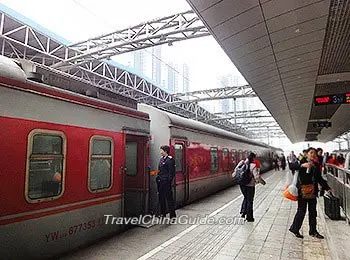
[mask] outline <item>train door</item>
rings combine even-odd
[[[176,197],[176,204],[177,206],[185,204],[188,201],[189,197],[189,177],[186,160],[186,146],[185,142],[181,141],[176,141],[175,146],[174,144],[175,154],[175,158],[176,178],[175,176],[176,182],[175,187],[176,187],[175,191]]]
[[[147,207],[148,183],[146,165],[147,167],[147,142],[148,138],[144,136],[130,135],[126,135],[125,158],[124,185],[124,216],[128,217],[132,217],[141,215],[146,213]]]

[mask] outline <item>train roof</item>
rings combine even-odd
[[[0,55],[0,87],[6,87],[13,88],[46,96],[52,98],[54,98],[69,102],[76,103],[86,106],[93,107],[97,109],[139,118],[149,120],[149,115],[140,111],[130,108],[119,105],[106,101],[99,99],[86,96],[81,94],[45,84],[35,82],[27,79],[25,72],[21,69],[20,64],[14,60]]]
[[[262,142],[254,141],[246,137],[227,131],[207,124],[194,120],[182,117],[156,108],[142,103],[139,107],[143,106],[151,110],[153,109],[158,111],[168,118],[170,126],[178,126],[187,128],[198,131],[216,135],[222,137],[243,142],[268,148],[272,148],[277,150],[281,150],[281,149],[270,146]]]

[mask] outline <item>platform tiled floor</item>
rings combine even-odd
[[[255,222],[241,225],[157,225],[148,229],[138,227],[106,240],[65,256],[63,259],[148,259],[152,260],[175,259],[212,259],[216,260],[235,259],[304,259],[308,260],[319,259],[332,259],[329,252],[327,239],[319,240],[308,235],[308,217],[305,218],[303,228],[304,239],[299,239],[293,236],[288,230],[296,212],[296,203],[283,198],[282,193],[286,173],[281,171],[277,172],[270,172],[264,175],[268,185],[263,186],[259,185],[256,190],[254,205],[254,212]],[[202,216],[209,215],[216,218],[238,216],[241,202],[239,187],[233,187],[178,210],[178,216],[187,215],[194,217],[199,214]],[[325,220],[320,208],[318,208],[318,231],[326,236]]]
[[[306,237],[303,239],[299,239],[293,236],[288,230],[296,211],[296,203],[285,199],[281,196],[284,179],[281,171],[271,178],[269,183],[264,187],[257,188],[255,199],[255,223],[246,223],[243,225],[220,225],[214,226],[206,225],[200,226],[190,232],[152,256],[148,259],[213,259],[217,260],[234,259],[305,259],[309,260],[318,259],[331,259],[327,245],[327,240],[320,240],[308,236],[308,217],[305,218],[302,232]],[[241,199],[233,203],[228,207],[216,215],[216,217],[231,216],[238,213],[238,210],[241,203]],[[318,229],[320,233],[324,234],[323,223],[318,216]]]

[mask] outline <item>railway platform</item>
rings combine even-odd
[[[135,227],[123,233],[62,257],[60,259],[137,259],[141,260],[170,259],[213,259],[217,260],[236,259],[303,259],[307,260],[320,259],[350,259],[346,254],[345,249],[350,247],[349,233],[349,226],[343,221],[331,221],[324,215],[323,198],[318,199],[317,218],[318,231],[326,237],[322,240],[308,236],[308,220],[306,215],[301,232],[304,236],[304,240],[297,238],[288,231],[290,225],[296,212],[296,203],[283,198],[282,193],[286,171],[271,171],[263,175],[267,182],[266,186],[258,185],[256,189],[254,204],[254,214],[255,222],[239,222],[239,211],[242,199],[239,187],[235,186],[220,192],[209,197],[177,210],[178,218],[185,215],[194,218],[199,216],[205,216],[215,220],[215,224],[211,223],[161,224],[155,225],[149,228]],[[237,217],[235,223],[218,223],[218,219],[230,219],[235,216]]]

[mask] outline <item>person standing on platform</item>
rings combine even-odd
[[[161,156],[158,169],[158,175],[156,179],[159,193],[159,197],[161,216],[165,217],[167,212],[166,209],[166,204],[168,204],[168,208],[170,213],[170,218],[176,218],[175,208],[175,204],[173,196],[172,187],[172,183],[175,176],[175,160],[169,155],[170,151],[170,147],[167,145],[162,145],[160,149]]]
[[[325,238],[317,232],[317,224],[316,219],[317,213],[316,209],[318,189],[318,184],[320,184],[324,190],[331,192],[329,186],[326,181],[322,178],[320,168],[318,164],[317,153],[315,148],[311,147],[307,149],[307,159],[304,158],[300,161],[299,178],[297,185],[298,189],[298,205],[297,212],[294,219],[293,223],[290,228],[289,231],[293,233],[297,238],[303,238],[299,231],[302,226],[303,221],[305,216],[307,207],[309,212],[309,235],[321,239]]]
[[[288,166],[292,173],[294,176],[294,174],[298,167],[297,164],[298,166],[298,160],[295,154],[294,155],[294,151],[291,151],[291,152],[287,159],[288,163]]]
[[[282,152],[281,159],[281,166],[282,170],[285,170],[286,168],[286,158]]]
[[[262,183],[264,186],[265,182],[260,176],[259,171],[254,161],[256,157],[255,153],[250,153],[248,157],[245,161],[241,160],[237,166],[238,167],[239,167],[245,163],[249,164],[249,169],[252,175],[252,177],[250,181],[247,185],[240,185],[240,188],[242,193],[244,197],[241,207],[241,217],[246,219],[249,222],[254,222],[253,211],[253,203],[255,192],[255,185],[258,183]]]

